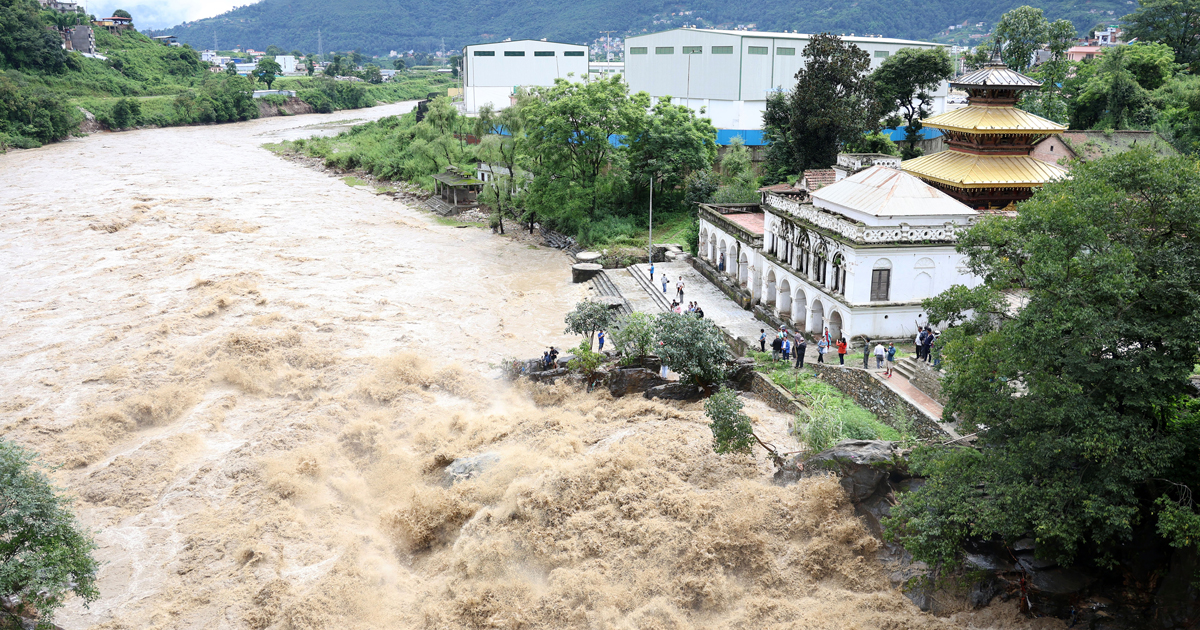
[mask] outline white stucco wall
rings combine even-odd
[[[589,70],[588,51],[587,46],[534,40],[517,41],[470,45],[463,48],[463,81],[465,106],[468,112],[475,112],[486,103],[491,103],[496,110],[510,106],[510,97],[516,87],[551,86],[557,78],[578,81],[586,80]]]

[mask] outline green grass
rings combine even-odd
[[[361,179],[354,176],[347,176],[340,179],[349,186],[354,187],[359,186],[363,186],[367,184],[367,182]]]
[[[486,227],[486,225],[480,222],[466,221],[459,220],[451,217],[442,217],[435,217],[436,222],[442,225],[453,227]]]

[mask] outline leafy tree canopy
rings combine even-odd
[[[1184,64],[1195,64],[1200,53],[1200,0],[1139,0],[1138,10],[1124,18],[1127,36],[1149,42],[1161,42],[1174,49],[1176,62]]]
[[[258,62],[251,74],[257,80],[266,84],[269,90],[278,75],[282,74],[282,69],[272,56],[263,56]]]
[[[42,620],[49,621],[68,595],[73,594],[90,603],[100,596],[94,583],[99,564],[90,555],[97,548],[90,535],[76,520],[70,510],[71,502],[56,489],[42,471],[35,455],[0,438],[0,597],[17,596],[29,612],[35,612]],[[0,609],[0,623],[7,614]]]
[[[699,318],[690,313],[668,313],[657,315],[654,325],[654,337],[657,344],[656,351],[665,364],[687,381],[697,385],[706,386],[721,381],[725,376],[730,355],[720,329],[710,320]]]
[[[132,16],[129,12],[122,9],[118,9],[113,12],[113,17],[121,17],[125,18],[132,19]]]
[[[592,338],[596,332],[610,328],[616,321],[616,316],[607,304],[586,300],[578,303],[572,311],[567,314],[565,321],[567,326],[564,332],[588,336],[588,347],[592,348]]]
[[[944,48],[924,49],[902,48],[883,62],[871,75],[877,101],[885,114],[898,113],[907,127],[906,140],[909,144],[903,155],[906,159],[919,156],[919,150],[916,145],[920,138],[921,121],[932,113],[932,93],[942,81],[949,78],[954,72],[953,63]],[[897,126],[894,122],[889,126]]]
[[[952,561],[968,537],[1012,541],[1032,534],[1038,542],[1038,554],[1068,563],[1083,552],[1108,564],[1119,545],[1132,539],[1146,520],[1154,521],[1161,541],[1183,546],[1198,542],[1188,535],[1200,522],[1189,496],[1200,481],[1200,406],[1190,396],[1188,376],[1198,361],[1200,311],[1200,170],[1191,157],[1156,159],[1149,150],[1139,149],[1076,166],[1070,179],[1049,184],[1019,207],[1016,218],[986,218],[968,231],[958,245],[972,272],[985,280],[975,290],[958,287],[925,302],[930,319],[951,324],[944,352],[946,414],[959,417],[968,431],[978,431],[979,449],[928,452],[918,463],[930,477],[929,485],[904,498],[889,529],[914,554],[931,561]]]

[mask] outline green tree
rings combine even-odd
[[[121,17],[133,20],[130,13],[122,9],[118,9],[112,12],[112,17]]]
[[[666,365],[681,376],[684,381],[700,386],[707,387],[719,382],[726,376],[730,354],[721,331],[711,320],[699,318],[690,313],[677,313],[670,312],[657,315],[654,324],[654,338],[657,345],[656,352]]]
[[[629,168],[635,182],[653,184],[656,190],[671,191],[681,187],[690,173],[711,168],[717,156],[716,131],[708,118],[698,118],[688,106],[672,104],[670,97],[663,97],[652,107],[650,115],[636,120],[642,125],[631,130],[627,139]]]
[[[735,453],[752,454],[755,442],[764,448],[777,466],[782,467],[784,461],[774,446],[764,442],[754,433],[750,418],[742,412],[743,405],[736,391],[723,386],[705,401],[705,412],[710,420],[710,429],[713,434],[713,447],[715,452],[719,454]]]
[[[930,483],[903,498],[888,529],[916,556],[935,563],[954,560],[968,536],[1011,542],[1031,534],[1037,540],[1039,556],[1067,564],[1082,553],[1111,565],[1115,551],[1146,529],[1138,525],[1157,518],[1160,542],[1196,545],[1185,537],[1198,516],[1185,497],[1200,481],[1200,408],[1190,396],[1188,377],[1200,358],[1196,334],[1200,321],[1200,203],[1200,171],[1191,157],[1157,159],[1149,149],[1138,149],[1075,166],[1071,179],[1050,183],[1019,207],[1016,218],[986,218],[967,231],[958,245],[972,273],[985,281],[977,288],[958,287],[924,303],[930,321],[951,324],[943,353],[945,416],[959,418],[966,432],[977,432],[979,449],[934,450],[923,454],[916,463]]]
[[[1170,141],[1177,150],[1184,153],[1200,153],[1200,76],[1181,74],[1174,77],[1155,92],[1155,99],[1163,110],[1154,128]]]
[[[877,101],[886,115],[897,111],[906,126],[906,141],[908,145],[901,154],[905,160],[917,157],[922,153],[918,146],[921,136],[922,120],[931,115],[933,102],[932,93],[942,81],[950,77],[954,70],[953,63],[944,48],[924,49],[902,48],[883,62],[871,75]]]
[[[623,356],[632,358],[639,357],[644,357],[652,354],[654,346],[654,317],[645,313],[635,312],[625,317],[621,318],[613,335],[614,346]]]
[[[568,313],[565,319],[567,326],[564,333],[587,335],[589,350],[592,346],[593,337],[597,331],[610,329],[616,321],[616,316],[607,304],[586,300],[578,303],[572,311]]]
[[[267,56],[263,56],[258,62],[251,75],[254,79],[260,82],[266,83],[268,91],[278,75],[282,74],[282,68],[273,57]]]
[[[405,62],[402,58],[398,58],[392,61],[393,69],[399,72],[404,71],[405,67]]]
[[[108,123],[114,129],[124,129],[137,126],[140,121],[141,111],[141,104],[137,99],[129,98],[121,98],[114,104],[110,113]]]
[[[875,133],[865,134],[854,140],[847,143],[846,150],[850,152],[861,153],[877,153],[887,155],[900,156],[900,150],[890,137],[880,132],[873,132]]]
[[[100,597],[94,582],[99,566],[90,554],[97,548],[90,535],[76,520],[71,511],[71,501],[55,488],[43,472],[35,455],[0,438],[0,597],[14,597],[19,601],[18,608],[34,613],[42,621],[49,623],[69,593],[81,597],[86,605]],[[0,607],[0,622],[9,615]]]
[[[462,55],[455,55],[450,57],[448,61],[453,78],[458,78],[460,74],[462,62]]]
[[[828,33],[814,35],[804,50],[804,68],[795,75],[797,84],[785,99],[769,98],[764,119],[764,131],[772,143],[788,143],[786,149],[768,153],[768,169],[775,178],[813,168],[827,168],[836,162],[836,156],[842,144],[853,140],[869,129],[876,127],[878,119],[877,109],[874,105],[874,85],[867,75],[870,65],[869,54],[856,46]]]
[[[54,73],[62,73],[66,68],[67,56],[59,36],[47,30],[38,14],[36,3],[4,1],[0,1],[0,68],[11,68],[26,71],[33,70]]]
[[[361,78],[362,78],[369,83],[374,84],[381,84],[383,80],[382,74],[380,69],[377,65],[369,64],[363,70]]]
[[[1048,38],[1049,23],[1040,8],[1035,8],[1025,5],[1012,10],[1003,15],[993,32],[993,40],[1002,50],[1003,60],[1010,68],[1022,73],[1031,66],[1033,52],[1039,50]]]
[[[1070,122],[1073,129],[1114,129],[1145,128],[1152,124],[1157,116],[1150,92],[1140,85],[1129,67],[1130,46],[1111,47],[1098,59],[1089,64],[1081,64],[1070,92],[1076,93],[1070,103]]]
[[[526,112],[526,131],[521,150],[529,161],[529,171],[535,174],[526,191],[526,207],[536,216],[553,220],[557,227],[578,234],[589,223],[601,215],[602,203],[608,203],[626,184],[622,175],[627,166],[626,151],[609,140],[613,137],[646,127],[643,121],[650,106],[649,96],[643,93],[630,96],[626,85],[619,76],[585,82],[572,82],[558,78],[553,86],[535,88]]]
[[[525,105],[528,101],[527,96],[521,95],[515,103],[497,113],[488,104],[482,107],[476,120],[480,123],[475,135],[482,138],[477,153],[479,159],[493,166],[493,177],[485,186],[485,199],[496,208],[495,227],[499,233],[504,234],[503,218],[506,212],[516,217],[518,191],[528,180],[527,174],[519,168],[521,139],[525,125]],[[497,129],[506,130],[506,134],[494,133]]]
[[[739,136],[735,136],[726,150],[720,162],[721,178],[721,184],[711,199],[716,203],[754,203],[759,201],[758,186],[758,179],[753,167],[750,151],[745,147],[743,139]]]
[[[1039,90],[1026,92],[1021,102],[1021,106],[1030,112],[1060,123],[1067,123],[1069,119],[1068,105],[1063,95],[1062,86],[1066,80],[1071,65],[1065,54],[1076,42],[1076,30],[1071,22],[1061,19],[1049,24],[1046,31],[1047,45],[1051,57],[1040,66],[1034,76],[1043,83]]]
[[[225,73],[229,75],[234,75],[234,76],[238,75],[237,68],[235,62],[229,60],[226,65]]]
[[[1146,42],[1159,42],[1169,46],[1175,51],[1175,60],[1182,64],[1195,64],[1200,53],[1200,0],[1139,0],[1139,6],[1137,10],[1123,18],[1126,29],[1126,36]]]
[[[1176,72],[1176,67],[1173,50],[1165,44],[1157,43],[1139,42],[1123,47],[1126,57],[1126,66],[1140,86],[1149,91],[1156,90],[1166,83]]]
[[[305,65],[307,74],[310,78],[314,75],[315,71],[315,63],[312,58],[308,58]]]
[[[282,56],[286,54],[279,46],[273,44],[268,46],[264,54],[269,57]]]

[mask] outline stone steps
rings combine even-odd
[[[917,366],[916,365],[917,361],[914,357],[909,356],[898,360],[895,365],[894,370],[899,373],[907,379],[912,379],[916,373]]]
[[[648,275],[648,269],[644,269],[639,265],[633,265],[627,268],[629,272],[649,295],[656,305],[664,312],[670,312],[670,301],[660,288],[656,288]],[[669,285],[668,290],[672,289]]]
[[[624,297],[621,292],[610,279],[605,271],[602,271],[591,279],[590,283],[593,290],[597,295],[617,298],[621,300],[621,305],[616,309],[619,315],[624,316],[630,315],[633,311],[628,302]]]

